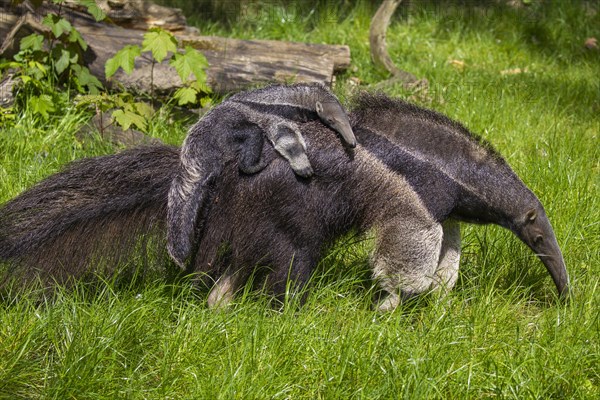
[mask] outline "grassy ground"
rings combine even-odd
[[[84,288],[60,290],[53,301],[39,304],[34,293],[0,305],[0,398],[55,398],[59,399],[142,398],[383,398],[545,398],[594,399],[600,397],[600,202],[599,197],[600,123],[600,52],[583,48],[586,37],[600,37],[598,5],[593,2],[536,2],[521,10],[492,7],[439,6],[414,2],[410,8],[401,9],[388,34],[389,51],[399,66],[429,80],[431,88],[418,101],[459,120],[494,144],[543,202],[561,245],[575,292],[568,306],[556,301],[554,285],[539,261],[513,235],[497,227],[463,227],[463,256],[459,283],[447,300],[425,297],[382,316],[372,311],[368,264],[369,241],[356,243],[353,237],[346,238],[330,251],[320,266],[307,305],[274,311],[261,294],[245,293],[231,309],[220,313],[205,309],[206,292],[192,290],[187,283],[168,283],[158,275],[132,287],[118,288],[108,283],[92,294]],[[333,8],[323,2],[309,18],[310,7],[285,10],[272,6],[256,12],[226,29],[209,22],[200,26],[203,32],[236,36],[350,44],[354,67],[337,80],[336,91],[343,97],[354,91],[355,76],[365,87],[387,77],[369,64],[368,29],[372,8],[363,4]],[[102,143],[82,146],[74,137],[85,116],[66,110],[64,115],[46,124],[27,114],[14,129],[0,129],[0,201],[6,201],[72,159],[115,151]],[[186,134],[182,124],[171,124],[166,117],[153,124],[151,134],[175,144]],[[389,95],[411,96],[399,87],[390,87]]]

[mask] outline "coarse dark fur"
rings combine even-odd
[[[297,178],[286,161],[275,155],[271,146],[265,146],[263,156],[271,162],[260,174],[248,175],[240,173],[235,159],[227,163],[210,196],[211,204],[205,217],[207,229],[200,242],[194,270],[223,276],[230,281],[224,294],[211,292],[212,306],[230,297],[258,263],[274,267],[268,281],[274,293],[279,294],[284,290],[288,270],[297,285],[303,285],[316,264],[324,245],[352,228],[363,231],[374,227],[379,239],[373,263],[382,271],[376,276],[393,299],[397,297],[396,288],[401,285],[409,290],[411,285],[431,285],[440,254],[431,251],[433,241],[440,243],[441,230],[403,178],[391,172],[361,147],[353,155],[336,140],[331,141],[328,129],[318,122],[302,125],[310,147],[311,161],[315,167],[315,176],[309,181]],[[141,232],[152,227],[160,230],[165,219],[166,191],[177,162],[172,148],[154,147],[85,160],[74,164],[64,172],[54,175],[6,204],[0,210],[3,226],[8,234],[0,239],[0,258],[25,266],[27,273],[66,276],[82,276],[99,251],[117,243],[128,249]],[[416,282],[400,281],[395,271],[402,268],[430,271],[426,283],[419,274]],[[225,243],[231,249],[226,264],[219,263],[220,250]],[[104,227],[125,221],[120,231],[103,232]],[[416,293],[425,290],[414,286]],[[27,244],[19,245],[24,238]],[[34,266],[42,266],[43,272]]]
[[[239,169],[246,173],[255,173],[267,166],[261,156],[265,135],[272,144],[277,152],[289,162],[295,173],[303,177],[311,177],[313,170],[306,154],[306,147],[297,122],[320,119],[324,124],[338,132],[349,147],[354,147],[356,143],[346,112],[335,96],[322,85],[310,84],[291,85],[274,85],[261,89],[236,94],[213,109],[191,128],[182,148],[180,169],[172,185],[169,195],[168,220],[168,250],[173,259],[183,268],[192,254],[197,236],[202,232],[202,214],[207,194],[214,180],[220,175],[223,165],[231,159],[236,159]]]
[[[0,261],[8,262],[8,270],[3,278],[18,277],[26,280],[39,277],[47,284],[53,281],[65,283],[71,279],[95,272],[95,268],[106,267],[110,270],[129,258],[133,249],[140,244],[140,239],[147,240],[155,233],[154,239],[164,247],[164,236],[168,190],[179,163],[179,148],[166,146],[149,146],[124,151],[118,154],[85,159],[71,163],[62,171],[50,176],[0,207]]]

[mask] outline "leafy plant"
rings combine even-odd
[[[127,45],[106,62],[105,69],[106,79],[111,78],[121,67],[125,73],[129,74],[135,69],[135,59],[145,52],[150,52],[152,56],[151,79],[152,94],[154,98],[154,66],[164,61],[170,52],[172,55],[169,60],[169,64],[175,69],[183,84],[174,94],[174,98],[180,106],[187,105],[199,105],[204,106],[210,102],[207,96],[211,91],[206,82],[206,74],[204,70],[208,65],[206,58],[203,54],[190,46],[186,46],[184,51],[178,51],[178,42],[172,33],[157,27],[152,27],[144,35],[144,39],[141,47],[136,45]]]
[[[155,111],[152,106],[147,103],[135,100],[132,94],[125,92],[110,94],[103,92],[104,93],[86,95],[78,97],[77,102],[78,107],[89,107],[90,105],[95,108],[96,114],[100,114],[111,111],[112,123],[115,123],[125,130],[129,129],[133,126],[142,131],[147,131],[148,122],[153,115]],[[100,126],[101,131],[109,126]]]
[[[120,68],[127,74],[131,74],[135,68],[135,60],[145,52],[150,52],[152,61],[151,68],[151,98],[154,99],[154,68],[156,64],[164,61],[171,52],[169,63],[176,71],[184,86],[178,89],[172,96],[179,106],[189,106],[198,105],[205,106],[210,103],[210,98],[205,96],[211,92],[206,83],[206,75],[204,69],[208,64],[203,54],[188,45],[183,52],[178,52],[178,43],[175,37],[169,32],[160,28],[150,28],[144,35],[144,39],[141,47],[137,45],[126,45],[105,63],[105,74],[107,79],[113,76]],[[147,103],[134,100],[132,95],[125,92],[113,94],[93,94],[79,97],[78,106],[83,107],[94,105],[97,114],[111,112],[112,122],[126,130],[133,126],[142,131],[146,131],[149,120],[154,115],[154,109]]]
[[[0,72],[10,70],[17,82],[16,108],[23,109],[29,107],[45,119],[49,118],[50,114],[57,110],[57,105],[62,105],[68,102],[71,91],[82,93],[98,93],[102,88],[102,84],[83,64],[83,54],[87,49],[88,45],[78,31],[74,28],[70,22],[61,15],[63,0],[53,0],[52,2],[59,5],[57,13],[49,13],[42,20],[41,25],[46,28],[46,32],[31,34],[21,39],[19,52],[13,56],[13,60],[0,62]],[[90,14],[98,21],[106,16],[93,0],[78,0],[79,4],[85,6]],[[12,110],[3,109],[1,114],[11,114]],[[33,4],[40,5],[42,1],[38,1]],[[61,91],[55,90],[58,88],[67,89]]]
[[[70,103],[73,94],[81,94],[77,103],[79,107],[94,106],[96,113],[111,112],[112,120],[126,130],[133,126],[143,131],[147,130],[148,122],[155,110],[146,103],[138,101],[129,93],[106,94],[102,84],[83,64],[83,54],[89,46],[80,34],[61,13],[64,0],[52,0],[58,7],[58,11],[47,14],[42,20],[42,25],[46,30],[42,34],[34,33],[21,39],[19,52],[10,60],[0,61],[0,74],[9,70],[16,82],[15,106],[0,108],[0,122],[14,120],[17,111],[27,109],[45,119]],[[152,63],[151,76],[151,96],[154,100],[154,66],[164,61],[171,54],[169,64],[175,69],[183,84],[172,96],[179,106],[205,106],[211,102],[207,95],[211,92],[206,83],[205,68],[209,65],[203,54],[189,46],[182,51],[178,50],[179,43],[171,33],[159,28],[151,28],[145,33],[142,45],[127,45],[106,62],[105,69],[106,78],[111,78],[120,67],[129,75],[134,70],[136,58],[149,51]],[[77,4],[86,7],[88,13],[98,20],[104,19],[105,15],[94,0],[78,0]],[[42,0],[32,2],[36,6],[42,5]]]

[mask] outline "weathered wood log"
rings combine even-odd
[[[270,82],[319,82],[327,85],[331,83],[334,72],[346,69],[350,64],[350,51],[348,46],[297,43],[263,40],[243,40],[203,36],[192,34],[187,30],[178,29],[180,41],[197,49],[205,55],[209,64],[207,71],[208,84],[216,93],[227,93]],[[181,87],[182,83],[175,70],[165,62],[152,66],[152,60],[149,54],[144,54],[136,59],[134,71],[130,76],[119,70],[107,83],[104,73],[104,66],[107,60],[126,45],[141,45],[144,31],[94,21],[89,15],[74,8],[70,8],[63,12],[89,45],[85,58],[86,64],[92,73],[109,86],[121,85],[128,89],[149,93],[154,91],[161,93],[169,93]],[[35,19],[27,2],[16,9],[7,7],[0,12],[18,16],[16,18],[8,17],[12,21],[17,21],[25,15],[29,15],[28,19]],[[18,50],[18,40],[12,39],[9,44],[6,40],[2,47],[6,49],[3,55],[8,58]],[[128,26],[146,26],[156,18],[146,16],[142,25],[131,23],[135,15],[120,19]],[[47,13],[56,7],[47,4],[39,13]],[[15,38],[24,36],[19,34],[19,29],[11,36]],[[27,24],[27,29],[31,30],[31,24]]]
[[[158,26],[170,31],[179,31],[186,30],[186,19],[180,9],[162,6],[147,0],[95,0],[99,7],[107,14],[107,18],[114,24],[131,29],[146,30],[151,27]],[[77,1],[69,0],[70,5],[77,7]]]
[[[155,25],[172,32],[191,30],[196,30],[187,26],[185,18],[180,9],[161,6],[147,0],[95,0],[95,2],[106,14],[108,23],[132,29],[145,30]],[[0,38],[4,37],[9,30],[14,26],[18,18],[28,12],[41,17],[48,11],[56,11],[57,7],[45,3],[41,8],[36,8],[28,1],[15,5],[11,5],[11,0],[0,0]],[[77,0],[65,0],[62,12],[69,15],[71,11],[86,12],[86,8]]]
[[[200,51],[206,56],[210,66],[207,72],[210,85],[220,92],[229,92],[239,90],[266,82],[319,82],[327,85],[331,83],[334,72],[346,70],[350,64],[350,51],[348,46],[297,43],[268,40],[244,40],[192,35],[177,35],[185,45],[189,45]]]

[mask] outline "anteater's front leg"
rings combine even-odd
[[[447,293],[454,287],[458,278],[459,266],[461,251],[461,247],[460,226],[458,221],[452,219],[448,219],[442,223],[443,233],[443,239],[438,264],[435,274],[436,278],[434,285]]]
[[[442,243],[443,234],[441,224],[431,223],[424,224],[418,220],[406,220],[393,218],[377,230],[377,246],[372,258],[373,274],[375,279],[387,294],[378,306],[379,311],[390,311],[394,309],[404,300],[430,290],[438,285],[436,276]]]

